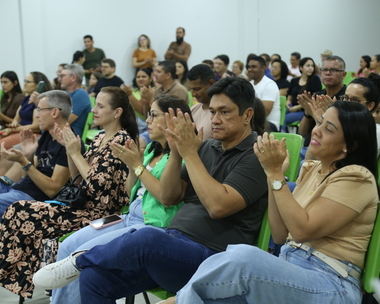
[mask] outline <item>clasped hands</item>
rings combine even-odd
[[[12,148],[7,150],[5,147],[5,143],[1,143],[1,157],[10,161],[17,162],[21,164],[29,161],[33,161],[33,156],[37,149],[38,145],[38,141],[35,134],[29,129],[25,129],[20,132],[21,151],[17,149]]]
[[[55,131],[53,131],[57,141],[66,148],[66,153],[72,156],[76,154],[81,154],[81,140],[78,134],[76,137],[75,135],[71,129],[70,125],[67,122],[63,129],[60,128],[57,123],[55,123],[54,130]]]
[[[128,139],[123,147],[122,145],[113,142],[109,145],[113,153],[114,157],[118,158],[126,164],[130,169],[134,169],[141,165],[143,165],[143,154],[144,150],[139,151],[139,150],[136,144],[133,139]]]

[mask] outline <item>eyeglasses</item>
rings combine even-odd
[[[139,41],[143,41],[148,40],[144,37],[143,37],[139,39]]]
[[[64,78],[66,76],[70,76],[74,74],[61,74],[57,77],[60,78]]]
[[[37,107],[36,109],[38,113],[39,113],[44,110],[48,110],[57,109],[61,111],[62,109],[61,108],[53,107],[49,107],[43,108]]]
[[[344,72],[344,70],[338,69],[329,69],[321,68],[320,71],[325,74],[330,73],[333,75],[339,72]]]
[[[161,115],[164,115],[164,113],[159,113],[150,111],[148,112],[147,113],[147,118],[149,118],[153,121],[155,117],[157,117]]]
[[[342,95],[338,97],[338,100],[347,101],[355,102],[360,103],[364,103],[367,101],[363,101],[359,99],[361,98],[355,96],[351,97],[350,97],[346,95]]]
[[[29,81],[31,80],[24,79],[24,83],[34,83],[34,81]]]
[[[102,69],[109,68],[111,67],[108,65],[106,66],[102,65],[101,67]]]

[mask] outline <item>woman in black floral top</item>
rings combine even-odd
[[[66,206],[33,201],[19,201],[12,204],[4,214],[0,228],[0,285],[11,291],[24,297],[32,297],[34,286],[32,282],[33,274],[40,268],[44,244],[51,239],[59,237],[88,225],[90,221],[110,214],[119,213],[121,207],[129,202],[125,186],[125,181],[128,174],[128,169],[124,163],[113,156],[110,144],[112,142],[124,145],[127,139],[131,138],[137,141],[138,131],[134,112],[125,93],[117,87],[104,87],[98,95],[94,109],[94,123],[103,126],[104,132],[99,133],[83,157],[80,152],[81,142],[79,137],[75,137],[68,125],[62,130],[57,128],[56,133],[62,143],[66,148],[71,178],[80,173],[86,182],[87,196],[87,202],[83,210],[76,210]],[[57,246],[55,247],[50,260],[55,261]]]

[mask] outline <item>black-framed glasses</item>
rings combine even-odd
[[[333,75],[339,72],[344,72],[344,70],[340,69],[329,69],[321,68],[320,71],[325,74],[330,73]]]
[[[57,109],[61,111],[62,109],[61,108],[53,107],[49,107],[43,108],[37,107],[36,109],[38,113],[39,113],[44,110],[48,110]]]
[[[153,121],[155,117],[157,117],[161,115],[165,115],[162,113],[158,113],[154,111],[151,111],[147,112],[147,118],[149,118]]]
[[[58,78],[64,78],[66,76],[71,76],[74,74],[63,74],[63,73],[59,75]]]
[[[350,97],[347,95],[342,95],[338,97],[338,100],[347,101],[355,102],[360,103],[364,103],[367,101],[363,101],[359,99],[361,98],[355,96],[351,97]]]

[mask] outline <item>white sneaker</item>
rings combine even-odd
[[[33,282],[35,286],[44,289],[56,289],[65,286],[79,277],[80,271],[76,266],[75,261],[77,252],[72,254],[66,258],[58,262],[47,265],[36,272],[33,277]]]

